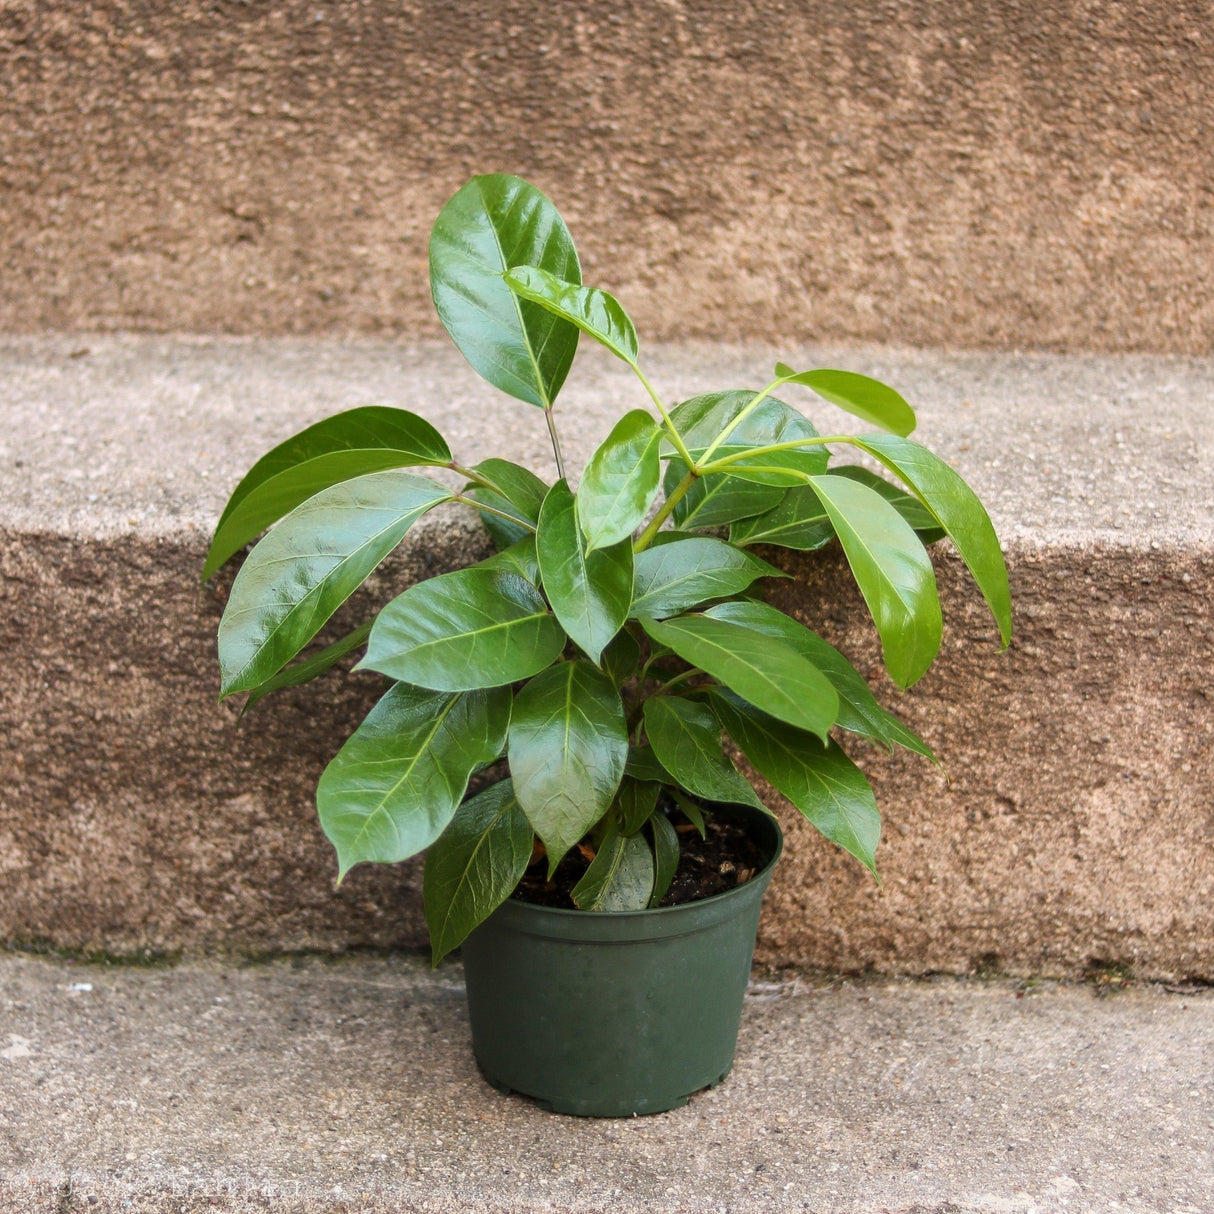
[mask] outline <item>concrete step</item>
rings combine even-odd
[[[152,970],[0,956],[0,1204],[9,1214],[213,1211],[484,1211],[488,1214],[806,1210],[821,1214],[1197,1213],[1214,1207],[1214,1096],[1207,1078],[1214,1041],[1214,995],[1153,987],[1075,986],[1002,980],[756,981],[747,998],[735,1068],[725,1083],[669,1113],[639,1119],[599,1121],[555,1116],[485,1085],[471,1057],[460,969],[450,962],[433,974],[418,957],[312,959],[233,967],[204,963]]]
[[[217,707],[213,638],[226,587],[197,588],[209,530],[237,477],[272,443],[335,409],[380,401],[429,416],[466,462],[499,453],[547,471],[550,458],[537,412],[493,396],[446,345],[69,336],[0,342],[0,735],[0,939],[9,944],[124,955],[417,946],[423,939],[416,865],[358,870],[335,892],[333,859],[315,821],[312,794],[317,775],[375,696],[375,679],[333,679],[266,701],[238,729],[233,707]],[[944,772],[904,755],[856,754],[872,775],[887,817],[880,886],[785,813],[792,837],[770,894],[758,954],[768,964],[905,973],[986,969],[1064,976],[1117,966],[1158,978],[1214,977],[1214,716],[1210,702],[1214,557],[1214,361],[1161,358],[956,354],[860,348],[781,350],[783,358],[866,371],[896,384],[920,409],[922,439],[955,463],[988,503],[1007,550],[1017,611],[1015,644],[999,655],[993,625],[953,555],[936,553],[947,627],[941,662],[909,695],[881,689],[943,758]],[[879,673],[873,629],[838,559],[816,564],[792,556],[777,597],[842,646],[865,672]],[[604,437],[616,410],[639,402],[627,372],[594,349],[583,352],[559,412],[575,465]],[[668,397],[762,381],[775,351],[693,345],[660,347],[647,355],[653,380]],[[466,561],[481,540],[451,514],[419,526],[375,591],[382,599],[416,576]]]

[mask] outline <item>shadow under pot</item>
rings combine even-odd
[[[763,896],[782,848],[782,832],[774,818],[748,806],[717,805],[712,814],[740,822],[759,847],[765,862],[748,882],[724,893],[682,905],[628,912],[591,912],[545,907],[510,899],[468,937],[462,948],[475,1059],[486,1079],[499,1090],[527,1095],[554,1112],[585,1116],[618,1117],[655,1113],[683,1105],[694,1092],[719,1084],[731,1070]]]

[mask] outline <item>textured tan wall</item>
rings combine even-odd
[[[555,195],[584,250],[588,278],[617,290],[650,337],[841,339],[979,347],[1209,352],[1214,342],[1214,23],[1209,0],[1135,4],[1044,0],[937,3],[607,0],[593,6],[544,0],[243,2],[234,0],[0,0],[0,329],[87,328],[241,332],[434,332],[424,277],[426,233],[439,203],[473,171],[518,170]]]

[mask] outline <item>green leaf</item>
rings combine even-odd
[[[501,686],[530,677],[554,662],[564,647],[565,635],[537,589],[525,579],[503,570],[475,566],[431,578],[406,590],[382,610],[371,632],[367,653],[356,669],[371,669],[401,681],[436,690],[455,691]]]
[[[431,942],[433,964],[462,943],[469,933],[509,898],[526,871],[533,848],[533,832],[514,795],[510,779],[492,785],[462,803],[444,832],[426,851],[424,874],[424,906]]]
[[[643,410],[633,410],[623,416],[592,456],[584,472],[576,495],[578,515],[588,552],[610,546],[628,538],[645,519],[658,491],[661,478],[659,447],[662,432],[651,416]]]
[[[637,781],[625,775],[621,783],[616,799],[616,803],[620,816],[621,834],[630,835],[640,830],[654,811],[662,784],[655,781]]]
[[[864,678],[839,651],[814,632],[770,605],[751,601],[722,603],[710,608],[704,613],[714,618],[726,619],[780,639],[791,645],[827,676],[839,697],[838,726],[886,745],[899,744],[934,761],[935,757],[929,747],[912,731],[879,704]]]
[[[727,597],[742,592],[757,578],[766,576],[783,577],[788,576],[769,564],[718,539],[707,537],[692,537],[643,550],[634,556],[635,573],[631,614],[659,619],[685,611],[710,599]]]
[[[539,587],[540,575],[535,535],[530,533],[508,547],[477,563],[473,568],[490,569],[498,569],[522,577],[533,585]]]
[[[770,544],[803,551],[817,550],[834,538],[835,532],[827,511],[811,487],[806,485],[788,489],[778,504],[761,514],[732,522],[730,529],[730,541],[734,544]]]
[[[535,303],[517,298],[502,276],[512,265],[535,265],[575,284],[580,281],[580,269],[571,237],[555,207],[537,188],[518,178],[501,174],[475,177],[445,204],[432,230],[429,249],[431,291],[440,320],[467,361],[488,382],[513,397],[546,409],[553,404],[571,366],[579,336],[576,326]]]
[[[337,609],[400,542],[413,523],[437,504],[451,499],[454,494],[425,477],[394,470],[369,474],[325,489],[297,507],[256,546],[237,575],[219,627],[219,653],[222,696],[250,690],[267,681],[305,647]]]
[[[713,452],[713,461],[738,454],[752,447],[818,437],[818,432],[811,422],[796,410],[770,395],[760,402],[731,432],[723,444]],[[699,460],[724,429],[749,405],[758,393],[737,390],[702,395],[683,402],[671,411],[671,418],[693,458]],[[829,457],[825,446],[817,445],[804,449],[793,449],[741,459],[729,466],[729,474],[740,479],[770,486],[785,486],[805,483],[807,476],[825,472]]]
[[[573,901],[582,911],[612,912],[640,910],[646,907],[654,887],[654,857],[644,834],[622,835],[613,827],[604,838],[591,864],[572,892]]]
[[[640,644],[627,629],[621,629],[602,653],[601,667],[618,689],[638,672],[641,655]]]
[[[611,547],[586,553],[578,524],[575,500],[563,479],[551,488],[541,509],[537,537],[537,553],[545,591],[558,621],[568,635],[598,665],[602,652],[626,620],[632,599],[633,557],[631,544],[627,539]]]
[[[813,486],[828,512],[858,585],[878,628],[886,667],[896,683],[905,689],[919,679],[931,664],[939,648],[942,634],[942,619],[932,564],[918,537],[893,506],[875,492],[853,480],[832,474],[813,479]]]
[[[925,545],[944,537],[946,533],[934,517],[920,501],[867,468],[857,465],[842,465],[834,468],[831,473],[852,479],[872,489],[888,501],[914,530]]]
[[[707,706],[673,696],[655,696],[645,702],[644,711],[646,733],[656,755],[666,769],[691,794],[709,801],[746,804],[763,809],[755,791],[722,751],[720,724]]]
[[[756,484],[721,473],[703,476],[694,481],[687,492],[676,505],[672,516],[677,526],[685,530],[721,526],[749,516],[760,514],[774,507],[781,499],[783,491],[780,487]],[[686,474],[686,466],[679,460],[670,460],[664,477],[663,490],[668,497]]]
[[[371,629],[371,622],[362,625],[305,659],[286,667],[277,674],[251,690],[241,710],[241,717],[261,699],[275,691],[304,684],[328,670],[367,639]]]
[[[486,459],[471,469],[493,483],[495,490],[475,485],[466,492],[474,501],[510,515],[520,521],[516,524],[486,511],[480,511],[480,518],[500,551],[535,533],[540,506],[549,488],[540,478],[527,469],[509,461],[498,459]]]
[[[860,860],[875,874],[875,853],[880,837],[880,817],[873,792],[865,777],[837,745],[825,745],[815,737],[769,717],[739,699],[714,691],[710,699],[720,722],[755,768],[826,837]]]
[[[510,694],[503,689],[449,695],[398,684],[386,693],[324,771],[318,786],[317,800],[322,828],[338,852],[339,880],[354,864],[364,861],[391,863],[403,860],[426,848],[443,832],[464,795],[470,775],[499,757],[506,739],[510,713]]]
[[[902,436],[909,435],[916,427],[915,413],[899,393],[881,382],[864,375],[841,370],[819,369],[799,373],[779,362],[776,366],[776,376],[786,382],[793,382],[808,387],[818,395],[840,408],[880,428]]]
[[[606,291],[569,282],[539,267],[528,265],[519,265],[508,270],[504,277],[507,286],[524,299],[537,304],[574,325],[602,344],[627,363],[636,366],[638,351],[637,335],[633,323],[617,300]]]
[[[670,794],[688,820],[696,829],[702,840],[706,838],[707,828],[704,814],[699,805],[675,788],[670,788]]]
[[[660,783],[673,783],[673,778],[660,763],[649,746],[629,748],[625,769],[625,775],[640,781],[652,781]]]
[[[452,455],[441,435],[424,419],[406,411],[384,407],[363,407],[339,413],[298,433],[263,456],[243,478],[231,496],[218,522],[202,573],[204,581],[262,531],[316,493],[332,485],[368,473],[398,467],[449,464]]]
[[[1011,602],[1006,567],[995,530],[981,502],[961,477],[945,462],[915,442],[889,435],[875,435],[858,440],[858,445],[903,479],[952,540],[983,594],[999,627],[1002,645],[1006,648],[1011,636]]]
[[[677,832],[665,813],[658,811],[651,816],[650,822],[653,843],[655,876],[653,890],[648,903],[649,908],[657,907],[668,891],[677,872],[681,851]]]
[[[607,677],[585,661],[561,662],[532,679],[516,696],[509,738],[508,757],[516,794],[532,826],[546,846],[550,876],[569,848],[579,841],[610,809],[623,775],[629,745],[620,695]]]
[[[640,622],[650,636],[669,647],[684,660],[701,669],[774,716],[825,738],[838,713],[838,697],[825,676],[790,646],[739,624],[690,613],[660,623],[646,618]]]

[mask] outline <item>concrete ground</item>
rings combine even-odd
[[[0,1209],[17,1214],[38,1211],[405,1211],[814,1211],[820,1214],[940,1214],[1156,1211],[1194,1214],[1214,1208],[1214,994],[1208,990],[968,980],[842,982],[802,978],[752,983],[732,1076],[682,1109],[642,1119],[598,1121],[555,1116],[487,1087],[471,1060],[459,963],[431,972],[417,955],[287,959],[242,967],[190,964],[168,969],[108,967],[10,954],[0,960]]]

